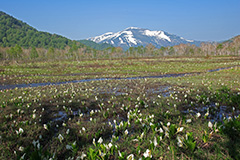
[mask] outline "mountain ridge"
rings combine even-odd
[[[188,40],[184,38],[161,30],[155,31],[149,30],[149,29],[134,27],[129,27],[121,31],[115,33],[111,32],[108,32],[98,36],[94,37],[87,38],[87,40],[90,40],[97,43],[107,43],[112,45],[115,47],[121,47],[125,49],[127,49],[130,47],[145,46],[151,43],[152,44],[156,47],[158,48],[162,47],[178,45],[182,43],[185,44],[193,44],[199,46],[201,42],[201,41]]]

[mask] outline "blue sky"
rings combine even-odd
[[[41,31],[59,34],[71,39],[77,40],[95,36],[108,32],[116,32],[132,26],[136,27],[145,28],[152,30],[161,30],[184,37],[184,38],[189,39],[208,41],[219,41],[228,39],[240,34],[240,0],[100,0],[28,0],[0,0],[0,10],[5,12],[25,22]]]

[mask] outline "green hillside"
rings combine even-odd
[[[0,12],[0,46],[5,47],[11,47],[16,45],[17,44],[22,47],[27,48],[34,46],[34,47],[39,48],[49,48],[51,47],[56,48],[63,49],[67,46],[72,46],[75,42],[66,38],[62,36],[57,35],[39,31],[25,23],[1,11]],[[78,43],[79,48],[80,47],[85,45]]]
[[[95,49],[98,50],[103,50],[110,47],[114,47],[112,45],[105,43],[99,44],[95,42],[88,40],[80,40],[77,42],[79,42],[85,45]]]

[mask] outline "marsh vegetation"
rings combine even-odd
[[[122,78],[94,81],[87,81],[76,83],[68,83],[56,85],[45,85],[34,87],[4,89],[0,91],[0,141],[1,159],[115,159],[240,159],[240,122],[239,114],[240,100],[240,67],[240,59],[236,57],[213,57],[209,58],[199,57],[192,58],[186,57],[169,57],[167,58],[148,58],[128,59],[71,61],[53,62],[43,62],[6,65],[0,67],[1,82],[2,86],[50,82],[62,82],[95,78]],[[190,73],[183,76],[174,77],[156,78],[146,76],[154,76],[181,73]],[[129,79],[125,77],[146,77],[144,78]],[[226,68],[221,70],[218,68]]]

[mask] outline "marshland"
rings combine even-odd
[[[76,61],[21,63],[1,66],[1,90],[0,94],[1,110],[0,122],[1,159],[8,157],[12,159],[91,159],[185,159],[239,159],[240,153],[239,135],[240,131],[239,115],[240,99],[240,87],[239,83],[240,75],[240,57],[229,56],[213,57],[178,57],[117,59],[109,60],[105,59]]]

